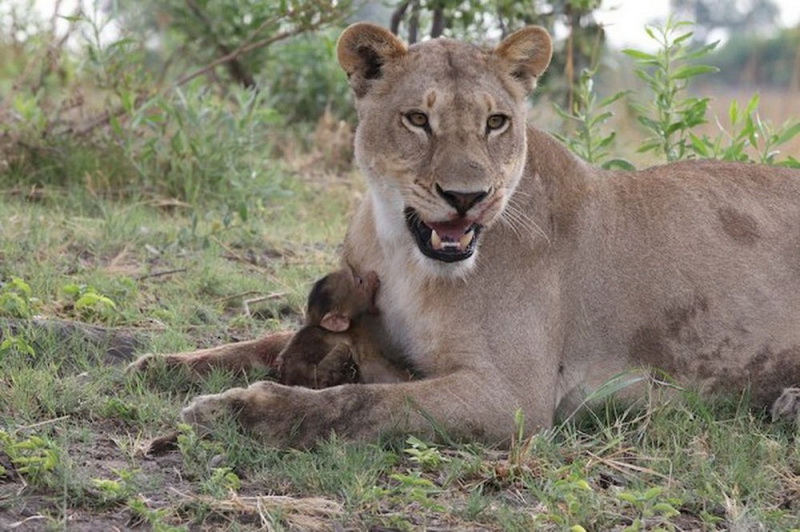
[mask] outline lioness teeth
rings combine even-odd
[[[461,248],[466,249],[469,245],[473,239],[474,235],[474,230],[470,230],[461,237],[458,242]]]
[[[438,250],[448,249],[465,250],[471,243],[474,237],[474,230],[470,230],[462,236],[457,241],[449,240],[443,240],[436,230],[431,230],[430,242],[433,249]]]
[[[432,230],[431,235],[431,244],[434,249],[438,250],[442,249],[442,242],[441,238],[438,233],[434,230]]]

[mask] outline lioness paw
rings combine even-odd
[[[210,431],[215,421],[219,420],[222,416],[231,411],[230,407],[231,401],[226,396],[231,390],[223,394],[216,394],[202,395],[197,397],[186,407],[182,409],[181,416],[184,422],[193,426],[201,433],[206,433]]]
[[[774,403],[771,408],[771,415],[774,422],[782,419],[792,421],[800,427],[800,388],[793,387],[791,388],[785,388],[782,393]]]
[[[149,353],[140,357],[126,367],[125,372],[127,375],[131,375],[145,373],[151,368],[155,366],[160,356]]]

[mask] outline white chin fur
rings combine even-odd
[[[418,246],[412,244],[416,264],[424,273],[431,277],[448,278],[465,278],[474,268],[478,251],[477,249],[469,258],[456,262],[445,262],[436,260],[426,256],[416,247]]]

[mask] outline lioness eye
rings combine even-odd
[[[495,114],[488,117],[487,122],[487,126],[488,130],[496,130],[501,128],[507,124],[508,118],[507,116],[500,114]]]
[[[428,119],[427,115],[421,112],[411,112],[406,115],[407,120],[414,126],[422,128],[426,127],[428,123]]]

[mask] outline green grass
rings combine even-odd
[[[149,440],[176,428],[179,409],[193,396],[241,384],[242,378],[217,372],[199,384],[162,368],[145,377],[126,377],[120,364],[109,364],[102,349],[32,329],[17,332],[18,343],[0,348],[0,528],[24,521],[35,529],[88,529],[139,526],[159,530],[332,529],[336,523],[344,529],[633,530],[793,530],[800,526],[800,444],[792,427],[771,424],[741,401],[707,402],[688,396],[678,403],[597,416],[518,443],[509,453],[467,444],[437,445],[413,439],[351,444],[333,438],[311,452],[268,449],[230,427],[205,440],[183,427],[177,451],[146,458],[140,451]],[[203,208],[168,208],[151,201],[99,199],[84,191],[49,189],[36,201],[9,194],[0,202],[0,294],[16,292],[31,314],[130,329],[145,337],[144,350],[166,352],[218,344],[296,325],[310,282],[335,266],[337,248],[359,191],[350,180],[323,178],[311,183],[276,169],[273,197],[251,202],[247,218],[226,219],[227,207],[212,202]],[[243,300],[273,295],[245,313]],[[95,294],[81,309],[76,301],[88,293]],[[29,293],[10,280],[17,277],[30,287]],[[1,307],[6,318],[20,309]]]

